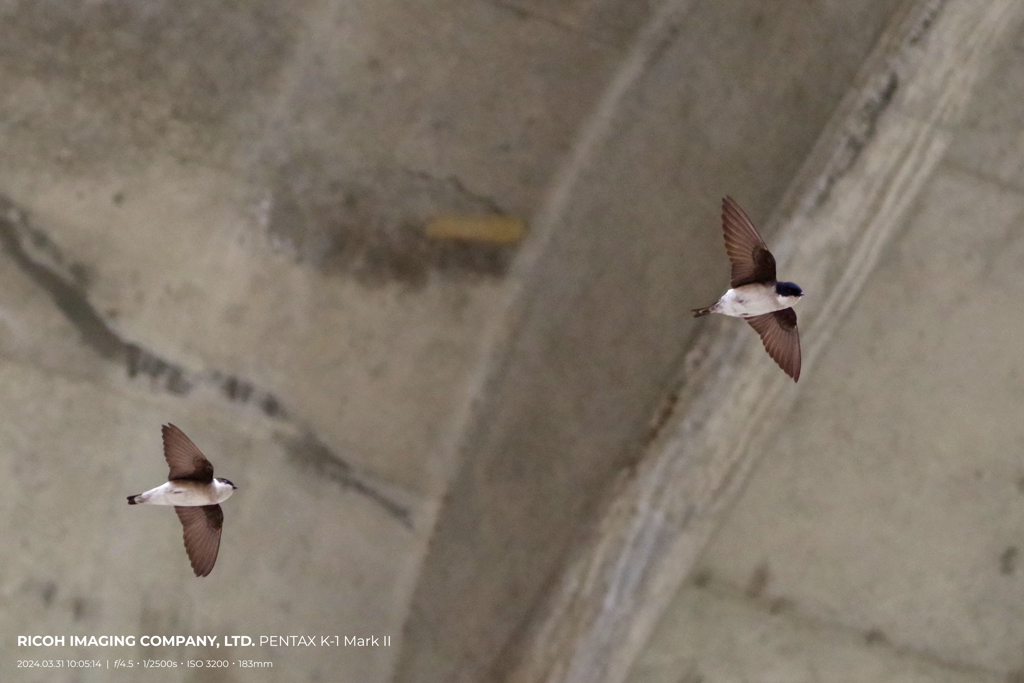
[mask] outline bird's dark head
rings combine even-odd
[[[223,484],[231,485],[232,489],[237,489],[238,487],[236,486],[230,481],[224,478],[216,478],[217,481]]]
[[[791,282],[776,282],[776,291],[779,296],[801,297],[804,294],[799,286]]]

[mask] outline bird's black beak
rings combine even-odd
[[[233,489],[236,490],[239,488],[236,485],[232,484]]]

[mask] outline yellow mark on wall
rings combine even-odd
[[[425,227],[425,236],[430,239],[443,240],[454,240],[500,244],[512,244],[521,240],[525,232],[525,221],[517,217],[496,215],[481,216],[461,215],[444,215],[433,218]]]

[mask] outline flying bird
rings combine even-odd
[[[222,531],[223,514],[219,504],[231,496],[237,487],[227,479],[213,477],[213,466],[189,438],[172,423],[162,427],[164,456],[170,468],[168,482],[143,493],[127,497],[129,505],[144,504],[173,506],[184,528],[184,544],[196,577],[209,576],[217,559]]]
[[[722,205],[722,219],[726,248],[732,266],[731,287],[713,306],[693,310],[696,317],[717,313],[745,319],[758,333],[770,357],[795,381],[799,379],[801,367],[801,353],[796,314],[792,307],[803,295],[802,289],[793,282],[777,282],[775,260],[747,215],[731,197],[724,197]]]

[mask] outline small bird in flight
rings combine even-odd
[[[743,318],[758,332],[769,355],[795,382],[799,379],[801,367],[801,353],[796,314],[792,307],[803,295],[801,288],[792,282],[777,282],[775,260],[747,215],[731,197],[725,197],[723,201],[722,220],[727,253],[732,264],[731,287],[715,305],[705,308],[693,309],[696,317],[717,313]]]
[[[126,497],[129,504],[173,505],[184,528],[184,544],[196,577],[209,576],[217,559],[223,523],[223,514],[219,503],[229,498],[237,487],[227,479],[213,477],[213,466],[189,438],[172,423],[162,427],[164,455],[170,469],[167,482],[144,493]]]

